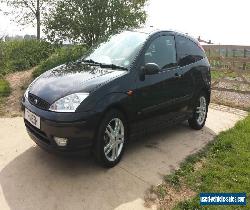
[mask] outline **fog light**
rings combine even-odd
[[[54,139],[58,146],[66,146],[68,141],[68,139],[66,138],[54,137]]]

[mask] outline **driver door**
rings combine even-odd
[[[159,73],[151,75],[145,75],[145,79],[138,78],[137,83],[137,90],[136,99],[137,111],[138,115],[142,116],[151,115],[155,112],[163,110],[164,111],[173,111],[175,108],[173,104],[176,98],[176,90],[178,89],[179,79],[178,74],[181,74],[180,70],[177,65],[176,50],[175,39],[174,35],[167,35],[159,35],[151,40],[145,50],[142,54],[142,65],[140,66],[145,66],[146,63],[154,63],[158,65],[160,69]]]

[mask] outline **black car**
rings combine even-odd
[[[141,132],[150,128],[166,125],[188,120],[190,127],[197,130],[202,128],[205,124],[210,96],[210,86],[211,82],[210,65],[204,51],[198,41],[185,34],[173,31],[158,30],[150,28],[124,31],[112,36],[104,42],[93,48],[84,57],[73,63],[64,64],[46,72],[34,80],[27,89],[22,100],[23,108],[25,109],[24,122],[31,138],[41,147],[47,150],[62,153],[73,153],[85,150],[91,150],[98,161],[104,166],[111,167],[117,164],[120,160],[129,137],[134,133]],[[144,122],[150,122],[148,128],[143,125]]]

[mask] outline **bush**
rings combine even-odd
[[[33,67],[37,65],[43,60],[47,59],[55,50],[56,46],[44,41],[30,40],[14,40],[12,41],[0,42],[0,75],[4,75],[10,72],[24,70]]]
[[[81,57],[82,56],[83,56],[86,51],[86,49],[84,46],[80,45],[75,45],[77,46],[66,46],[58,49],[46,60],[42,62],[41,63],[34,71],[33,74],[34,77],[36,77],[48,70],[49,70],[55,67],[68,62],[75,61]]]
[[[9,95],[11,91],[10,86],[8,82],[9,81],[3,80],[5,79],[0,79],[0,97],[5,97]]]

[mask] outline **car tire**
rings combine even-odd
[[[124,115],[120,112],[118,110],[112,109],[107,112],[104,116],[101,122],[98,130],[97,135],[96,141],[94,147],[94,155],[98,163],[105,167],[113,167],[117,164],[118,164],[121,159],[124,152],[128,134],[127,125]]]
[[[205,124],[207,116],[208,106],[208,100],[207,95],[203,92],[201,92],[197,98],[195,104],[192,116],[188,121],[190,127],[196,130],[198,130],[202,129]]]

